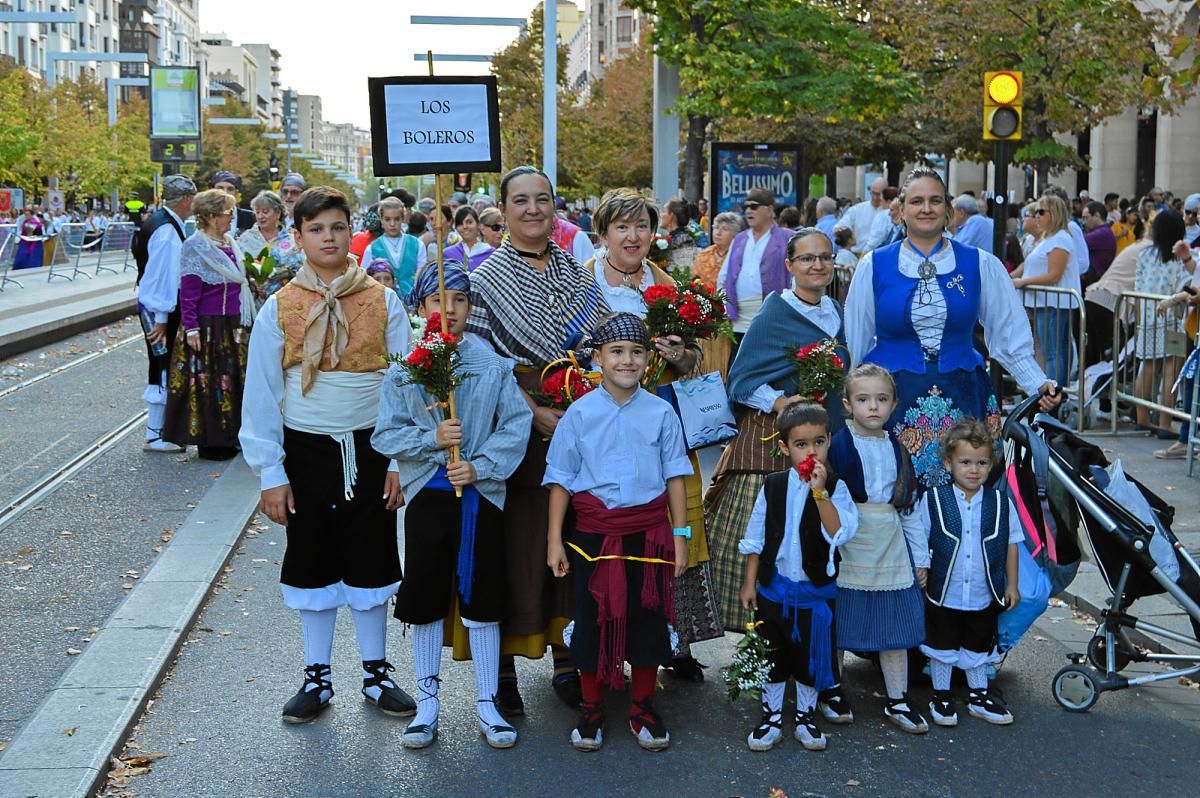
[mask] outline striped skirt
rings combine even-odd
[[[838,649],[860,653],[914,648],[925,641],[924,606],[923,593],[915,581],[910,587],[898,590],[870,591],[839,587],[835,610]]]
[[[741,607],[739,596],[745,573],[745,559],[738,551],[738,544],[744,536],[756,500],[765,480],[765,473],[727,473],[720,478],[723,483],[706,504],[705,512],[713,574],[716,586],[717,599],[722,611],[722,620],[726,630],[744,633],[750,614]]]

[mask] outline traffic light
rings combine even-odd
[[[469,193],[471,189],[472,173],[454,173],[454,190]]]
[[[1023,76],[1021,72],[1009,71],[984,72],[983,140],[988,141],[1020,141],[1022,134]]]

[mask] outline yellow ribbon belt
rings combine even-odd
[[[673,561],[656,558],[640,557],[628,555],[608,555],[590,556],[574,543],[568,541],[564,544],[572,549],[587,561],[593,563],[604,560],[623,560],[654,564],[660,564],[675,565]]]

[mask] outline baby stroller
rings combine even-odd
[[[1200,674],[1200,565],[1170,531],[1175,510],[1138,481],[1124,475],[1119,462],[1111,465],[1098,447],[1076,436],[1070,429],[1052,417],[1036,413],[1036,396],[1016,407],[1004,425],[1002,436],[1017,447],[1038,448],[1040,442],[1048,445],[1047,472],[1069,498],[1072,511],[1063,521],[1070,524],[1076,512],[1105,584],[1111,592],[1098,627],[1084,653],[1071,656],[1072,661],[1053,677],[1052,690],[1056,700],[1066,711],[1085,712],[1095,704],[1101,693]],[[1192,625],[1193,638],[1147,622],[1127,612],[1136,599],[1166,593],[1187,613]],[[1168,640],[1194,650],[1195,654],[1161,654],[1140,650],[1128,637],[1129,628],[1147,637]],[[1130,678],[1119,673],[1132,662],[1163,662],[1178,666],[1164,672]]]

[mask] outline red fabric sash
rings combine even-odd
[[[604,535],[600,556],[620,556],[623,552],[620,538],[645,531],[644,557],[674,561],[674,547],[666,492],[649,503],[633,507],[608,509],[601,500],[587,492],[574,495],[573,503],[577,516],[577,532]],[[600,682],[614,689],[620,689],[624,686],[623,669],[625,654],[628,610],[626,562],[623,558],[597,561],[587,588],[597,602],[597,618],[600,634],[597,674]],[[673,567],[660,563],[643,563],[644,573],[640,602],[648,610],[662,609],[669,621],[674,623],[673,590]]]

